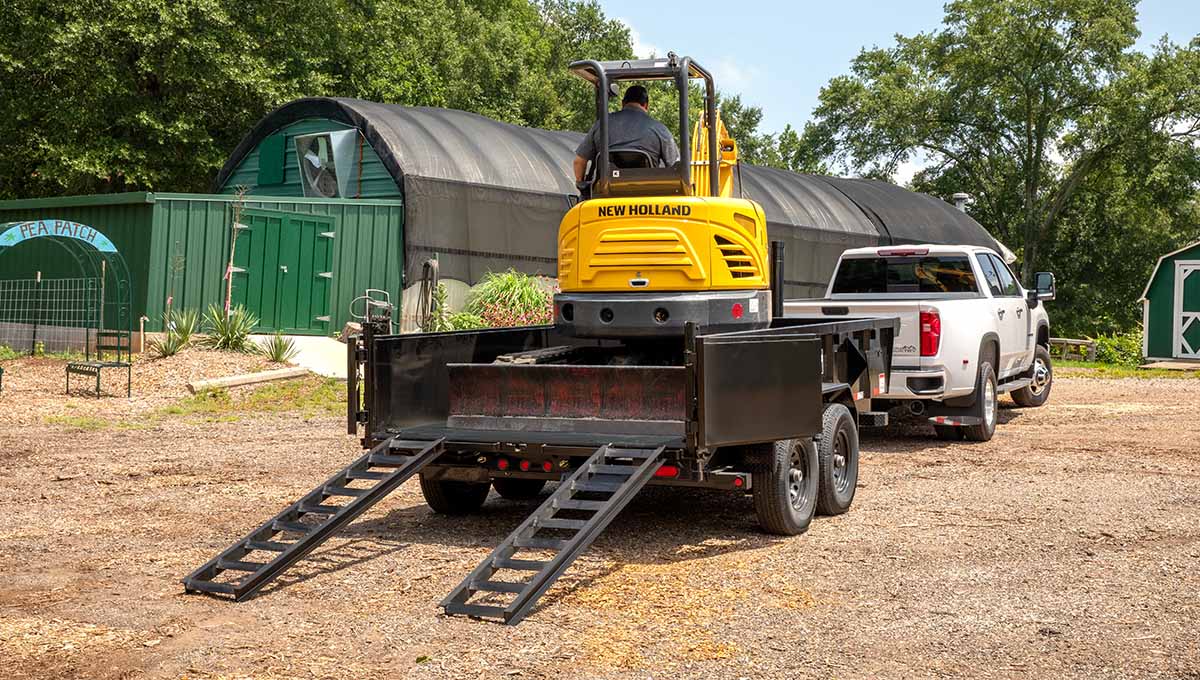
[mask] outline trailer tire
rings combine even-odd
[[[419,480],[422,493],[429,507],[439,514],[454,515],[463,515],[475,512],[482,506],[490,490],[490,485],[486,481],[482,483],[447,480],[438,480],[428,479],[423,472]]]
[[[497,478],[492,480],[492,486],[501,497],[508,500],[527,500],[537,497],[546,484],[546,480],[540,479]]]
[[[981,424],[962,427],[964,438],[969,441],[980,442],[985,442],[991,439],[995,431],[998,420],[998,397],[995,374],[990,363],[984,360],[979,367],[976,390],[977,399],[981,406],[982,420]]]
[[[854,417],[844,404],[828,404],[823,413],[822,437],[818,445],[819,489],[816,508],[817,513],[823,515],[836,515],[844,513],[850,509],[856,490],[859,462],[859,439]]]
[[[766,532],[779,535],[800,535],[808,529],[815,514],[819,483],[819,464],[816,444],[810,439],[780,440],[765,446],[765,461],[756,466],[753,488],[754,505],[760,525]]]
[[[1041,407],[1049,398],[1053,382],[1053,372],[1049,350],[1044,345],[1038,345],[1035,350],[1032,372],[1033,383],[1026,387],[1012,392],[1011,396],[1015,403],[1022,407]]]

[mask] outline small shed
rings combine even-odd
[[[1143,295],[1143,352],[1149,359],[1168,360],[1177,359],[1200,360],[1200,241],[1161,256],[1150,277]]]

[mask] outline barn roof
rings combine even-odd
[[[1147,300],[1151,287],[1156,279],[1164,262],[1187,251],[1200,247],[1200,241],[1196,241],[1171,252],[1165,254],[1158,259],[1152,272],[1148,280],[1140,300]]]
[[[326,118],[358,128],[399,185],[405,176],[564,196],[577,193],[571,176],[572,158],[582,134],[516,126],[464,111],[426,107],[410,107],[345,98],[307,98],[290,102],[264,117],[238,145],[218,175],[217,186],[222,186],[244,158],[265,138],[285,126],[303,119]],[[762,204],[769,222],[810,233],[878,238],[880,243],[958,243],[996,247],[996,243],[974,219],[943,201],[884,182],[799,174],[778,169],[742,164],[740,186],[745,196]]]

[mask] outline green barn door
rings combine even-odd
[[[328,217],[259,210],[245,210],[235,252],[233,304],[243,304],[260,318],[259,331],[279,331],[291,334],[326,334],[329,324],[329,296],[332,273],[333,218]]]

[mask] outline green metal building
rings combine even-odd
[[[234,209],[240,212],[232,273],[232,303],[243,304],[261,318],[261,331],[322,335],[334,333],[349,319],[349,303],[367,288],[383,289],[399,300],[403,259],[403,206],[399,200],[312,199],[300,197],[247,196],[239,207],[236,196],[158,193],[127,193],[0,202],[0,223],[36,219],[64,219],[92,226],[110,238],[129,264],[133,287],[133,318],[147,317],[146,330],[160,331],[162,314],[169,304],[176,309],[201,309],[224,303],[231,234],[235,232]],[[72,277],[80,275],[51,243],[30,243],[14,249],[0,261],[0,279]]]
[[[1200,241],[1162,256],[1156,265],[1143,294],[1143,352],[1146,358],[1164,360],[1182,359],[1189,360],[1200,360]]]

